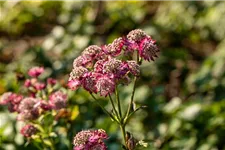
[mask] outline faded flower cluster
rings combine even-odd
[[[97,130],[86,130],[78,132],[74,138],[73,145],[74,143],[74,146],[73,150],[106,150],[107,148],[104,142],[102,141],[108,138],[108,136],[104,130],[100,129]]]
[[[10,112],[16,112],[18,113],[17,118],[17,120],[27,122],[37,119],[40,115],[45,113],[46,111],[55,110],[61,109],[66,107],[67,95],[61,91],[55,89],[56,81],[55,79],[49,78],[48,78],[46,82],[42,82],[38,77],[44,72],[44,68],[42,67],[33,67],[28,71],[28,75],[31,77],[24,82],[24,86],[26,89],[28,94],[27,95],[23,95],[15,93],[9,92],[4,93],[0,98],[0,105],[7,105]],[[29,137],[37,132],[37,131],[33,125],[26,125],[22,128],[21,132],[25,137]]]
[[[132,31],[125,37],[116,39],[111,43],[107,45],[100,47],[96,45],[92,45],[88,47],[82,52],[80,56],[75,59],[73,63],[73,70],[71,71],[68,83],[68,87],[73,90],[75,90],[82,87],[91,93],[100,93],[101,96],[107,96],[113,93],[117,84],[127,84],[130,80],[130,76],[139,76],[140,72],[139,61],[130,60],[124,59],[129,57],[134,55],[132,54],[136,51],[139,57],[147,61],[154,60],[154,57],[157,57],[158,48],[155,41],[148,35],[144,31],[137,29]]]
[[[26,137],[30,137],[35,134],[36,134],[37,130],[37,128],[36,128],[32,125],[28,124],[26,125],[22,128],[20,132],[22,132],[20,133]]]

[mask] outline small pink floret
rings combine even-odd
[[[44,68],[42,67],[35,67],[31,68],[28,72],[28,75],[32,77],[37,77],[43,73],[44,72]]]

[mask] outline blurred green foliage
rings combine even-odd
[[[137,139],[144,140],[142,145],[148,145],[148,149],[181,149],[216,150],[225,149],[225,72],[225,2],[207,1],[169,2],[140,2],[136,1],[128,2],[67,2],[37,1],[33,2],[25,1],[6,1],[0,3],[0,94],[9,91],[18,91],[18,83],[29,68],[35,65],[41,65],[47,68],[48,74],[57,78],[66,86],[68,74],[72,68],[72,62],[84,48],[91,44],[102,45],[111,42],[115,37],[126,35],[131,29],[140,28],[156,39],[161,51],[159,58],[152,63],[144,62],[142,68],[142,74],[139,80],[135,98],[137,105],[144,104],[147,108],[139,112],[130,122],[128,130],[132,132]],[[60,137],[62,142],[58,145],[59,149],[68,149],[67,145],[72,145],[72,138],[79,130],[91,128],[102,128],[109,132],[110,138],[107,143],[110,150],[121,149],[116,141],[118,134],[118,128],[103,113],[101,109],[95,104],[85,91],[80,89],[75,92],[69,92],[70,96],[69,106],[74,106],[74,121],[66,123],[69,133],[63,135],[63,128]],[[8,150],[15,149],[36,149],[31,145],[24,147],[24,140],[17,130],[21,125],[15,122],[15,116],[7,112],[6,108],[0,107],[0,134],[1,138],[0,149]],[[133,85],[128,85],[121,94],[121,99],[124,99],[124,104],[128,103],[130,93]],[[106,100],[102,99],[101,103],[107,105]],[[65,141],[65,136],[69,137],[70,141]]]

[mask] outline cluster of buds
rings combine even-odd
[[[40,75],[44,72],[44,68],[42,67],[32,67],[28,72],[28,74],[30,78],[25,80],[24,85],[24,86],[27,90],[28,95],[23,95],[10,92],[7,92],[3,94],[0,98],[0,105],[7,105],[10,112],[16,112],[18,113],[17,118],[17,120],[27,122],[37,119],[40,115],[45,113],[46,111],[57,110],[61,109],[66,107],[67,95],[61,91],[56,89],[55,87],[56,83],[57,83],[55,79],[49,78],[48,78],[46,82],[41,82],[39,78]],[[30,137],[31,135],[36,133],[35,127],[31,125],[26,125],[23,129],[22,127],[21,133],[26,137]]]
[[[104,142],[102,141],[108,138],[108,136],[104,130],[100,129],[97,130],[86,130],[78,132],[74,138],[73,145],[74,143],[74,146],[73,150],[106,150],[107,148]]]
[[[68,83],[68,87],[73,90],[75,90],[82,86],[85,89],[91,93],[100,93],[101,96],[107,96],[111,94],[115,91],[115,86],[118,84],[128,84],[130,80],[130,76],[139,76],[140,72],[140,66],[138,61],[130,60],[123,60],[123,56],[132,55],[136,50],[139,57],[145,60],[154,60],[154,57],[157,57],[157,53],[159,50],[157,46],[155,41],[143,31],[138,29],[131,31],[126,37],[120,38],[122,37],[116,39],[110,44],[100,47],[96,45],[92,45],[88,47],[82,52],[80,56],[75,59],[73,63],[73,70],[71,71]]]

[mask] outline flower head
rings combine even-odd
[[[77,90],[81,85],[81,81],[79,79],[75,79],[73,80],[69,80],[67,86],[68,84],[68,87],[72,90]]]
[[[116,39],[112,42],[113,43],[103,47],[105,53],[112,56],[117,56],[121,53],[124,43],[123,37],[122,39],[121,37]]]
[[[101,73],[103,73],[103,65],[105,62],[105,60],[99,60],[95,63],[94,68],[94,72]]]
[[[48,101],[43,100],[41,101],[40,102],[40,108],[41,108],[46,111],[53,109],[52,108],[52,106],[51,105],[46,102]]]
[[[47,80],[47,84],[50,85],[54,86],[57,82],[56,80],[52,78],[48,78]]]
[[[74,150],[106,150],[107,148],[103,141],[103,140],[108,138],[108,137],[104,130],[100,129],[98,130],[88,130],[82,131],[76,134],[76,137],[75,135],[73,143],[74,145]]]
[[[103,73],[111,73],[118,74],[118,70],[119,72],[118,68],[121,66],[122,62],[121,60],[114,58],[109,58],[103,65]]]
[[[130,72],[135,76],[139,76],[140,72],[140,66],[135,62],[137,61],[134,61],[130,60],[132,61],[127,61],[128,67]]]
[[[120,79],[125,75],[127,74],[129,70],[128,66],[126,62],[122,62],[121,60],[114,58],[110,58],[109,60],[104,63],[103,68],[103,73],[109,74],[113,74],[115,78]]]
[[[143,30],[139,29],[135,29],[135,30],[130,31],[127,36],[128,40],[136,42],[139,42],[148,36]]]
[[[87,62],[85,59],[85,57],[81,56],[77,57],[75,60],[74,58],[73,66],[74,68],[77,67],[85,65]]]
[[[43,83],[37,82],[33,85],[34,87],[37,91],[39,90],[42,90],[47,86]]]
[[[102,51],[101,47],[100,47],[96,45],[92,45],[88,47],[82,52],[82,55],[86,58],[91,60],[89,61],[91,61],[97,58],[101,55],[101,51]]]
[[[26,98],[24,98],[19,105],[18,110],[19,114],[18,116],[18,120],[31,120],[35,119],[39,116],[39,112],[40,100],[36,99],[37,98],[28,97]]]
[[[5,105],[9,103],[11,101],[11,97],[13,93],[11,92],[7,92],[5,93],[2,95],[1,95],[0,99],[0,103],[1,105]]]
[[[61,91],[58,91],[54,93],[49,96],[49,103],[52,107],[52,108],[57,110],[63,108],[65,108],[66,107],[67,95],[65,94]]]
[[[28,75],[32,77],[37,77],[43,73],[44,72],[44,68],[42,67],[35,67],[31,68],[28,72]]]
[[[0,99],[0,105],[8,105],[8,110],[11,112],[19,111],[18,110],[19,105],[23,98],[23,96],[15,94],[16,93],[9,92],[7,92],[3,94]]]
[[[85,74],[83,79],[82,82],[84,89],[85,89],[91,93],[97,93],[96,82],[97,77],[96,79],[97,75],[98,77],[98,73],[89,72]]]
[[[144,59],[150,61],[150,60],[154,60],[154,57],[157,57],[157,53],[159,52],[159,49],[155,43],[155,41],[150,38],[146,38],[142,40],[140,44],[139,53],[140,56]]]
[[[26,125],[20,130],[22,131],[20,131],[22,135],[26,137],[30,137],[35,134],[36,134],[38,130],[37,131],[37,127],[36,129],[33,125],[28,125],[30,124]]]
[[[84,74],[88,72],[88,71],[85,67],[79,66],[81,67],[75,67],[70,74],[70,76],[69,80],[72,80],[81,78]]]
[[[105,97],[110,94],[112,94],[115,90],[115,82],[113,77],[110,77],[106,75],[102,75],[101,77],[97,78],[96,85],[98,93],[99,91],[101,96],[105,96]]]
[[[32,86],[30,85],[32,84],[30,79],[26,79],[24,83],[24,86],[28,88],[28,87]]]

